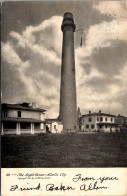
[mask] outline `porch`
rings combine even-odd
[[[41,121],[33,119],[7,119],[9,120],[2,119],[1,126],[1,133],[2,135],[7,134],[14,134],[18,135],[23,134],[33,134],[38,133],[45,132],[45,123]]]
[[[100,123],[101,122],[97,123],[97,131],[102,132],[116,132],[116,127],[115,123],[111,123],[103,122]]]

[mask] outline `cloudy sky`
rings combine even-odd
[[[29,102],[36,101],[38,106],[47,110],[47,117],[57,117],[59,112],[59,101],[61,61],[62,43],[62,37],[61,26],[63,14],[66,12],[72,12],[74,17],[75,22],[77,29],[83,27],[83,32],[79,31],[75,32],[75,54],[76,74],[77,96],[77,104],[80,108],[83,115],[90,110],[96,112],[100,110],[106,113],[127,115],[127,3],[123,1],[97,2],[79,2],[52,2],[4,2],[2,5],[2,67],[2,102],[11,103]],[[81,33],[83,38],[83,44],[80,48]]]

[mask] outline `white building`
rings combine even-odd
[[[43,132],[45,131],[45,112],[46,110],[38,108],[36,108],[36,103],[32,103],[32,105],[31,107],[29,103],[15,104],[4,104],[6,103],[2,104],[2,115],[1,122],[2,132],[1,130],[2,135],[5,134],[24,134],[31,133],[31,134]]]
[[[110,114],[103,113],[100,111],[97,113],[91,113],[91,111],[88,112],[90,113],[81,116],[80,121],[80,123],[81,131],[86,132],[114,132],[116,131],[115,124],[115,116]]]
[[[62,133],[63,129],[63,125],[62,122],[58,121],[58,119],[45,119],[46,123],[46,126],[48,126],[50,132],[53,133]]]

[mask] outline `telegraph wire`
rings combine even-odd
[[[75,32],[80,31],[81,31],[81,38],[80,43],[80,47],[82,47],[83,39],[83,29],[86,27],[81,27],[83,28],[76,29]]]

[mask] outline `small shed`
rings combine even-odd
[[[53,133],[62,133],[63,129],[63,125],[62,122],[58,121],[58,119],[45,119],[46,125],[47,126],[48,126],[50,132]]]

